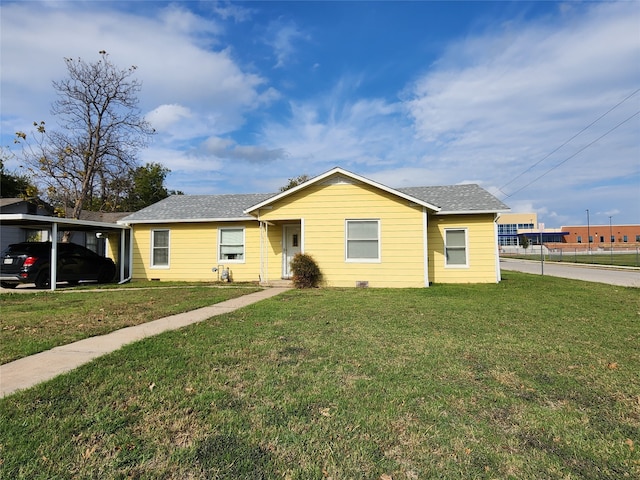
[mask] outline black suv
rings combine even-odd
[[[4,288],[14,288],[20,283],[35,283],[37,288],[48,288],[50,284],[50,272],[51,242],[24,242],[16,244],[11,244],[0,256],[0,285]],[[57,281],[65,281],[72,285],[84,280],[91,280],[100,283],[107,283],[113,281],[116,273],[116,266],[111,259],[103,257],[84,247],[71,243],[57,243]]]

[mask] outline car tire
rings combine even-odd
[[[108,283],[112,282],[114,278],[116,273],[115,266],[111,265],[107,265],[102,268],[99,273],[97,282],[101,284]]]
[[[0,286],[3,288],[8,289],[15,289],[18,285],[18,283],[4,282],[0,282]]]
[[[39,272],[35,280],[35,282],[36,288],[41,289],[49,288],[50,286],[50,272],[48,268],[48,267]]]

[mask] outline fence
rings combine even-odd
[[[595,248],[589,251],[587,248],[549,248],[543,246],[542,255],[546,261],[607,265],[640,267],[640,247],[635,247],[623,249]],[[540,246],[538,245],[525,249],[521,247],[502,248],[501,252],[501,256],[522,258],[534,260],[539,260],[541,256]]]

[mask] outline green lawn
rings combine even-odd
[[[86,291],[90,286],[61,290],[57,292],[39,291],[32,293],[4,293],[0,295],[0,309],[2,316],[0,331],[0,364],[88,337],[105,334],[118,329],[139,324],[202,307],[257,291],[255,286],[218,287],[204,284],[172,284],[164,285],[156,283],[152,286],[149,282],[139,282],[120,286],[103,286],[97,291]]]
[[[503,479],[615,479],[640,478],[640,290],[505,271],[503,283],[495,285],[436,285],[428,289],[342,289],[294,290],[227,315],[135,343],[47,383],[0,400],[0,478],[291,479]]]

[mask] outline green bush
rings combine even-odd
[[[321,278],[321,272],[316,262],[310,255],[299,253],[294,256],[291,262],[291,269],[293,273],[292,281],[296,288],[313,288],[318,286]]]

